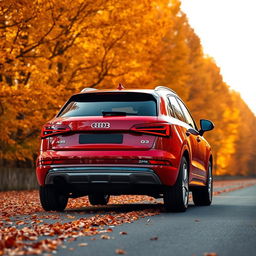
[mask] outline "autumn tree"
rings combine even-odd
[[[30,1],[26,0],[12,1],[1,1],[1,44],[0,48],[1,64],[0,77],[1,87],[0,91],[1,103],[1,122],[0,127],[3,132],[0,139],[1,151],[1,159],[14,159],[21,160],[32,159],[36,151],[39,131],[42,124],[53,115],[69,95],[80,90],[85,87],[102,87],[104,82],[104,86],[113,87],[111,80],[120,77],[125,80],[128,86],[138,86],[135,81],[142,77],[148,77],[147,72],[151,62],[152,53],[158,51],[158,43],[166,32],[166,22],[170,8],[165,6],[163,1],[120,1],[112,0],[104,1],[100,0],[74,1]]]
[[[85,87],[106,88],[114,88],[119,81],[123,82],[126,88],[153,88],[158,85],[164,85],[173,89],[184,99],[198,122],[200,118],[211,118],[217,127],[213,132],[205,135],[213,147],[215,174],[255,174],[255,136],[253,136],[253,127],[255,123],[255,117],[239,96],[232,91],[224,82],[219,69],[212,58],[205,56],[199,38],[189,24],[186,15],[180,10],[180,0],[130,0],[72,0],[1,0],[0,6],[0,165],[31,165],[37,155],[40,129],[43,123],[53,117],[64,102],[69,96]]]

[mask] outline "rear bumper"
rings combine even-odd
[[[165,166],[157,165],[138,167],[140,166],[112,166],[76,166],[60,166],[40,165],[36,168],[36,172],[39,185],[43,186],[49,184],[54,184],[54,179],[58,177],[63,180],[66,184],[71,184],[75,185],[79,183],[82,184],[88,184],[95,185],[96,183],[101,184],[118,184],[122,185],[129,184],[135,184],[140,185],[144,184],[153,185],[164,185],[171,186],[175,184],[178,174],[178,168],[171,166]]]
[[[153,150],[141,151],[75,151],[50,151],[41,152],[38,161],[36,172],[39,185],[43,186],[51,181],[57,174],[64,178],[69,183],[76,179],[83,179],[83,183],[89,183],[95,179],[103,178],[104,179],[110,180],[110,183],[116,179],[122,181],[132,182],[136,180],[143,183],[144,181],[156,183],[157,177],[161,184],[170,186],[175,184],[178,175],[179,165],[179,159],[169,152],[162,150]],[[133,164],[132,161],[137,159],[138,160],[144,159],[149,160],[165,160],[171,163],[167,165],[147,164],[142,163],[140,164]],[[62,159],[64,163],[60,164],[48,163],[50,164],[40,164],[41,160],[51,160],[58,159]],[[81,160],[81,163],[76,164],[66,163],[65,159],[69,160]],[[103,172],[111,172],[112,174],[100,174],[99,169]],[[118,160],[126,161],[127,163],[123,164]],[[87,162],[82,162],[85,158]],[[145,178],[141,179],[141,174]],[[113,175],[113,170],[117,170],[116,171]],[[130,160],[131,164],[127,164]]]
[[[152,169],[146,168],[108,167],[59,167],[50,169],[46,176],[45,183],[47,185],[53,184],[64,183],[71,185],[80,184],[123,184],[137,185],[141,184],[154,185],[160,185],[162,184],[159,178]]]

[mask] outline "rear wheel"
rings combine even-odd
[[[40,196],[40,201],[42,206],[45,211],[52,211],[50,210],[57,211],[62,211],[66,208],[68,200],[68,197],[65,195],[59,192],[55,187],[51,186],[40,186],[39,194]]]
[[[88,196],[90,204],[93,205],[107,205],[107,204],[109,201],[110,195],[100,194],[91,194]]]
[[[188,163],[185,157],[182,157],[181,163],[180,166],[179,174],[176,182],[175,185],[167,188],[164,194],[164,203],[165,209],[168,211],[181,212],[187,211],[186,210],[188,206],[189,195],[188,176]]]
[[[194,204],[197,206],[207,206],[211,205],[212,200],[213,188],[212,168],[212,166],[211,161],[210,163],[209,161],[208,168],[207,186],[193,188],[193,190],[192,192]]]

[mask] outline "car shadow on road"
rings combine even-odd
[[[66,209],[65,212],[68,213],[77,213],[92,214],[96,213],[100,214],[113,213],[125,213],[134,211],[151,210],[156,211],[154,210],[160,211],[164,211],[163,204],[157,203],[158,204],[148,203],[134,203],[132,204],[112,204],[101,206],[90,206],[82,208],[72,209]]]

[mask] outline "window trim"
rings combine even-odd
[[[72,95],[64,104],[60,109],[58,113],[55,116],[55,118],[61,117],[61,115],[64,110],[68,105],[71,102],[76,98],[82,98],[84,94],[86,98],[87,97],[90,95],[101,94],[99,95],[116,94],[131,94],[131,97],[133,93],[135,95],[133,96],[139,97],[139,95],[145,95],[145,97],[151,98],[151,100],[155,101],[156,109],[156,115],[154,116],[158,116],[160,111],[159,108],[159,100],[157,96],[156,98],[156,95],[150,93],[144,92],[135,92],[137,91],[131,92],[117,92],[113,91],[107,92],[96,92],[92,91],[94,92],[84,93],[80,93]]]
[[[167,95],[168,102],[171,108],[174,115],[175,116],[171,115],[171,117],[178,119],[180,121],[184,122],[189,125],[194,129],[197,131],[198,131],[198,129],[195,121],[191,113],[184,102],[183,102],[181,98],[176,95],[171,94]],[[177,102],[177,103],[179,106],[183,115],[185,121],[179,119],[176,115],[174,109],[173,111],[173,107],[170,99],[172,96]],[[194,127],[189,123],[186,117],[186,115],[185,115],[181,105],[180,102],[182,103],[188,112],[190,116],[193,121]]]
[[[185,122],[186,119],[184,114],[180,105],[176,99],[176,96],[174,95],[169,94],[168,96],[167,94],[168,101],[172,110],[172,111],[174,115],[174,116],[171,117],[178,119],[180,121]],[[172,97],[176,100],[179,107],[181,111],[182,117],[183,115],[184,120],[180,120],[177,116],[174,110],[170,99]]]
[[[179,98],[180,97],[175,96],[179,105],[180,105],[182,111],[185,118],[187,122],[186,123],[192,127],[194,129],[198,131],[198,129],[195,121],[191,113],[184,102]],[[179,104],[179,100],[181,102],[188,112],[193,122],[194,126],[194,127],[190,125],[190,124],[187,119],[185,114],[184,113],[180,103]]]

